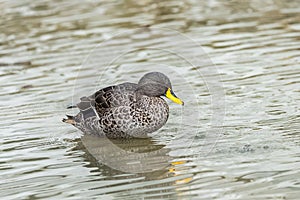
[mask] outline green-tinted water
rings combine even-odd
[[[300,172],[299,124],[300,79],[299,54],[300,40],[300,1],[273,0],[269,1],[222,1],[218,0],[204,1],[87,1],[24,1],[1,1],[0,36],[0,151],[0,196],[4,199],[199,199],[295,199],[299,198]],[[82,135],[78,130],[61,122],[67,111],[66,106],[78,100],[81,96],[90,94],[97,89],[113,84],[129,81],[136,82],[145,72],[157,70],[167,73],[172,81],[175,92],[186,102],[184,108],[170,103],[170,117],[168,123],[150,139],[127,141],[111,141]]]

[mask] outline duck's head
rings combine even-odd
[[[184,102],[176,96],[172,89],[172,86],[170,81],[168,77],[162,73],[158,72],[151,72],[146,74],[139,80],[138,85],[138,89],[137,89],[140,94],[146,95],[151,97],[155,97],[164,96],[168,98],[174,102],[181,105],[184,105]]]

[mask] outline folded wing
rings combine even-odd
[[[134,92],[137,88],[137,84],[131,83],[123,83],[123,84],[112,86],[107,87],[100,90],[94,93],[93,95],[86,97],[85,96],[80,99],[81,100],[77,105],[77,106],[80,110],[80,111],[83,115],[84,119],[94,116],[98,116],[99,119],[102,116],[112,108],[114,107],[125,106],[129,106],[131,102],[132,103],[134,96]]]

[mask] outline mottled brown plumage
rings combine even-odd
[[[67,116],[68,118],[62,120],[65,122],[73,125],[85,133],[113,138],[145,137],[147,134],[155,131],[162,127],[167,121],[169,113],[169,107],[165,100],[159,96],[166,96],[168,90],[172,100],[178,99],[172,91],[171,83],[167,76],[158,72],[150,72],[142,77],[138,83],[138,84],[128,82],[121,84],[104,88],[98,91],[92,95],[87,97],[82,97],[77,105],[72,107],[76,107],[81,111],[75,116]],[[182,104],[181,100],[177,100]]]

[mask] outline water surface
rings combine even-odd
[[[1,198],[7,199],[297,199],[299,195],[300,175],[299,125],[300,78],[299,57],[300,1],[220,1],[138,1],[48,1],[0,1],[1,12],[0,55],[0,130],[0,148]],[[90,94],[101,87],[126,81],[136,82],[144,73],[156,70],[164,72],[171,78],[175,92],[185,101],[185,108],[170,103],[170,118],[166,125],[149,139],[139,139],[131,141],[109,141],[82,135],[80,131],[61,122],[65,114],[75,112],[64,109],[71,103],[75,103],[81,96]]]

